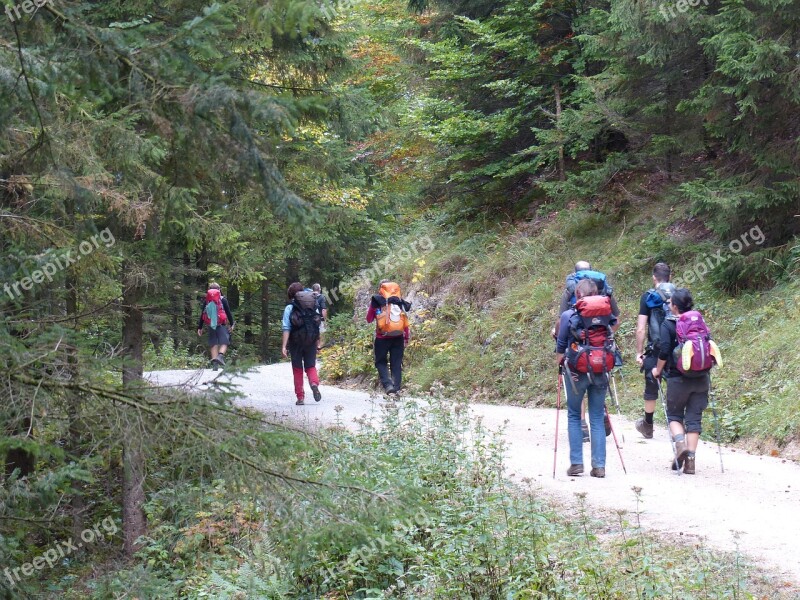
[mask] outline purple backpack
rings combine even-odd
[[[710,332],[700,312],[696,311],[689,311],[680,315],[676,323],[676,332],[678,344],[674,352],[675,363],[677,368],[684,376],[697,377],[710,370],[714,363],[711,351],[710,340]],[[690,368],[686,370],[683,364],[683,349],[685,344],[691,344],[693,349]]]

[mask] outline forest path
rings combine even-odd
[[[640,487],[641,526],[676,537],[702,538],[712,547],[734,552],[736,545],[745,557],[777,575],[787,585],[800,586],[800,466],[778,458],[748,454],[741,450],[722,446],[723,474],[716,443],[701,440],[697,453],[697,475],[677,475],[669,470],[671,450],[665,427],[657,427],[654,438],[646,441],[634,428],[632,421],[611,414],[627,470],[624,474],[612,437],[607,438],[606,479],[589,477],[590,453],[588,444],[584,444],[585,475],[568,478],[569,455],[566,410],[560,411],[557,471],[553,479],[553,450],[556,410],[473,404],[470,411],[491,430],[502,429],[507,445],[506,466],[511,479],[530,478],[533,487],[562,503],[574,505],[576,493],[586,493],[586,502],[600,514],[616,520],[615,511],[628,511],[627,519],[634,521],[638,503],[632,487]],[[204,389],[216,377],[234,384],[243,395],[238,404],[255,408],[274,418],[291,420],[309,427],[324,427],[337,421],[352,427],[353,420],[365,416],[379,417],[385,399],[364,392],[322,385],[322,401],[315,404],[306,384],[306,405],[295,406],[290,365],[281,363],[256,368],[246,375],[231,376],[211,371],[162,371],[146,374],[154,383]],[[707,422],[709,437],[714,424]]]

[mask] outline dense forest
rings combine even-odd
[[[694,576],[672,581],[673,554],[664,555],[638,530],[635,558],[600,549],[568,555],[587,529],[557,530],[546,503],[510,492],[499,471],[501,452],[491,443],[466,443],[461,434],[471,426],[448,412],[388,416],[378,445],[372,425],[357,434],[310,435],[238,406],[225,384],[206,396],[148,386],[145,370],[206,366],[205,345],[195,334],[201,299],[210,281],[220,282],[238,321],[229,360],[234,370],[280,360],[281,317],[288,283],[299,281],[333,291],[331,341],[322,358],[329,381],[372,374],[368,329],[351,319],[362,289],[385,275],[370,267],[380,261],[418,297],[408,373],[420,393],[449,388],[484,400],[553,405],[542,374],[553,365],[548,333],[565,273],[581,257],[602,263],[629,307],[648,284],[653,262],[666,259],[701,292],[734,368],[719,378],[724,439],[784,452],[800,440],[800,367],[790,359],[800,341],[795,325],[800,305],[800,3],[796,0],[610,1],[428,0],[279,0],[260,2],[5,0],[0,26],[0,274],[3,486],[0,490],[0,564],[21,566],[69,537],[87,544],[0,580],[3,597],[147,598],[544,597],[679,597],[711,597],[741,583],[703,558]],[[652,587],[639,589],[619,575],[626,559],[649,573]],[[633,308],[628,308],[620,339],[633,341]],[[624,408],[638,411],[638,392],[631,391]],[[438,432],[446,457],[433,446],[430,430]],[[582,577],[575,570],[590,563],[601,566]]]

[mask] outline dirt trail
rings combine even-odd
[[[595,479],[586,475],[574,478],[565,475],[569,462],[565,410],[560,413],[557,468],[555,480],[552,475],[556,410],[475,404],[470,409],[491,429],[504,428],[504,436],[508,444],[507,468],[513,479],[529,478],[536,487],[562,502],[573,503],[577,492],[585,492],[588,503],[598,509],[636,511],[636,499],[632,486],[641,488],[642,526],[653,530],[703,538],[712,546],[729,551],[735,550],[737,542],[741,551],[747,558],[774,573],[787,584],[800,585],[800,466],[777,458],[753,455],[723,446],[722,455],[725,472],[721,472],[716,444],[701,442],[697,452],[697,475],[675,475],[669,468],[670,447],[665,428],[657,429],[654,439],[645,441],[635,430],[631,421],[612,415],[628,473],[624,475],[612,438],[607,438],[606,479]],[[274,417],[299,420],[309,426],[323,426],[340,419],[345,425],[364,415],[380,415],[382,400],[363,392],[321,385],[323,400],[317,405],[309,395],[304,407],[295,407],[290,368],[285,363],[256,368],[249,374],[232,380],[244,396],[240,404],[254,407]],[[150,379],[162,385],[187,384],[202,389],[215,377],[229,378],[211,371],[162,371],[149,374]],[[589,446],[584,444],[584,464],[590,465]],[[337,405],[343,407],[338,418],[334,409]]]

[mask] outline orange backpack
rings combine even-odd
[[[400,336],[404,334],[404,330],[410,325],[406,311],[411,306],[402,299],[401,292],[399,285],[393,282],[382,283],[379,291],[381,296],[385,299],[386,303],[376,312],[377,328],[380,333],[385,336]]]

